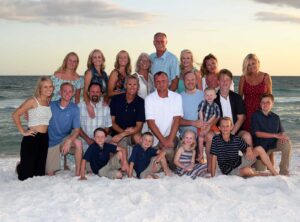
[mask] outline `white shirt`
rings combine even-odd
[[[223,117],[230,117],[233,121],[232,114],[231,106],[229,96],[228,94],[227,98],[225,98],[220,95],[220,101],[222,108]]]
[[[168,97],[164,98],[160,97],[158,94],[157,90],[156,90],[145,98],[145,108],[146,120],[155,120],[155,123],[158,128],[163,136],[168,136],[171,130],[171,128],[173,121],[173,117],[178,116],[183,116],[182,99],[180,95],[179,94],[172,91],[168,90]],[[158,140],[155,136],[154,141],[154,146],[158,145]]]

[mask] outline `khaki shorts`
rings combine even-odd
[[[152,157],[154,158],[151,158],[151,161],[147,168],[140,174],[140,178],[142,179],[147,177],[149,175],[154,175],[152,174],[156,173],[160,172],[161,168],[161,165],[158,163],[159,164],[155,163],[156,157]],[[152,169],[153,164],[154,165],[156,165],[156,170],[155,173]]]
[[[231,171],[229,174],[230,175],[235,175],[240,176],[240,169],[247,167],[251,167],[256,161],[256,159],[252,160],[245,159],[247,158],[243,155],[242,157],[240,166],[239,166]]]
[[[61,152],[61,148],[65,141],[65,138],[61,143],[54,146],[53,147],[49,147],[48,150],[47,158],[46,163],[46,174],[51,173],[55,173],[55,172],[60,170],[61,166],[60,167]],[[71,145],[71,147],[69,151],[70,154],[74,155],[75,153],[75,147]]]
[[[120,171],[121,166],[120,161],[118,158],[117,154],[115,154],[104,167],[103,167],[98,171],[98,175],[101,176],[106,177],[112,179],[116,179],[117,177],[117,175]]]

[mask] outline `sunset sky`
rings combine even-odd
[[[97,47],[104,52],[106,59],[106,71],[110,73],[118,51],[124,49],[129,52],[134,67],[137,57],[142,52],[150,53],[154,51],[153,36],[158,31],[165,32],[168,37],[168,49],[179,57],[181,49],[189,49],[193,51],[197,63],[201,63],[203,57],[209,53],[215,54],[219,61],[219,68],[228,68],[236,75],[240,75],[243,58],[249,53],[255,53],[261,59],[261,70],[273,75],[300,75],[300,0],[212,0],[208,1],[192,0],[116,0],[109,1],[95,0],[0,0],[0,75],[51,75],[60,66],[65,55],[70,51],[74,51],[80,56],[80,63],[78,69],[80,76],[84,73],[89,52]]]

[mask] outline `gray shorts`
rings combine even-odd
[[[120,161],[117,156],[117,154],[115,154],[104,167],[103,167],[98,171],[98,175],[101,176],[106,177],[112,179],[116,179],[117,177],[118,172],[120,172],[120,170],[121,166]]]
[[[240,176],[240,169],[247,167],[248,167],[252,168],[251,167],[256,161],[256,159],[252,160],[245,159],[247,158],[243,155],[241,160],[241,164],[236,168],[232,170],[229,174],[230,175],[235,175]]]

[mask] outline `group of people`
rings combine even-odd
[[[289,164],[291,152],[291,144],[283,129],[279,116],[272,112],[274,101],[271,77],[259,70],[259,61],[255,54],[247,55],[243,63],[243,74],[240,79],[238,93],[234,93],[233,77],[231,72],[226,69],[219,70],[217,58],[212,53],[205,57],[199,71],[194,66],[193,55],[190,50],[182,50],[179,62],[176,56],[167,50],[167,37],[165,33],[155,33],[153,43],[157,51],[151,54],[143,53],[137,59],[135,73],[131,75],[131,60],[128,53],[122,49],[116,56],[115,68],[108,76],[105,70],[105,58],[101,50],[95,49],[89,55],[83,83],[76,71],[79,61],[77,54],[73,52],[67,54],[61,67],[50,77],[41,77],[38,81],[34,96],[25,101],[12,115],[17,128],[23,136],[20,155],[21,159],[17,164],[16,171],[21,181],[34,176],[53,175],[62,168],[60,159],[64,159],[64,169],[68,169],[66,154],[73,154],[75,158],[75,175],[84,181],[87,172],[114,179],[124,176],[142,178],[158,178],[158,174],[161,170],[168,176],[173,174],[186,175],[192,178],[215,176],[217,163],[221,173],[228,175],[231,174],[246,177],[270,174],[265,171],[267,167],[271,175],[279,175],[275,169],[274,152],[281,151],[280,174],[289,176]],[[27,128],[22,127],[21,116],[26,116]],[[82,94],[83,101],[79,102]]]

